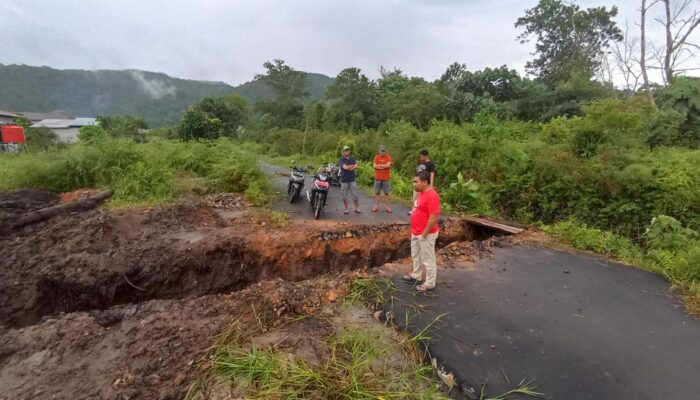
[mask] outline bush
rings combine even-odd
[[[650,226],[646,230],[643,236],[648,247],[655,250],[662,250],[676,253],[687,249],[700,238],[697,232],[683,227],[680,222],[673,218],[665,215],[661,215],[652,219]]]
[[[447,189],[443,191],[443,200],[448,207],[451,206],[460,211],[485,214],[489,214],[488,203],[488,199],[480,192],[479,185],[472,179],[465,179],[460,171],[457,176],[457,179],[449,185]]]
[[[30,127],[25,129],[25,136],[27,148],[30,151],[46,151],[59,149],[65,147],[65,144],[61,143],[55,133],[50,130],[50,129],[42,127],[38,128],[32,128]]]
[[[227,139],[206,143],[188,143],[161,141],[139,145],[128,139],[114,139],[107,137],[78,144],[64,150],[52,152],[49,157],[44,153],[0,154],[0,190],[9,190],[27,187],[44,187],[63,192],[89,187],[115,189],[114,201],[121,204],[162,202],[171,200],[188,187],[204,190],[224,190],[244,193],[254,204],[266,204],[272,196],[270,179],[258,169],[256,161],[236,147],[234,143]],[[179,181],[184,179],[191,184],[180,185]],[[192,186],[193,179],[197,179],[197,184]]]
[[[673,109],[662,109],[651,114],[645,128],[646,144],[651,148],[662,146],[672,146],[680,143],[680,126],[685,122],[686,116]]]
[[[222,122],[217,118],[213,117],[209,114],[196,108],[191,108],[184,112],[183,117],[178,127],[179,138],[184,141],[199,140],[212,140],[218,138],[222,132]]]
[[[79,129],[78,140],[81,142],[87,143],[107,139],[107,133],[102,127],[98,126],[84,126]]]
[[[171,200],[174,194],[174,183],[172,173],[163,165],[139,161],[134,164],[130,165],[122,170],[113,170],[114,176],[112,186],[117,195],[117,199],[130,203],[149,202],[159,202]]]

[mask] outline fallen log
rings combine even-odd
[[[98,193],[85,199],[49,207],[30,212],[11,225],[12,230],[18,228],[44,221],[60,214],[88,210],[97,207],[99,204],[113,195],[113,190],[106,190]]]

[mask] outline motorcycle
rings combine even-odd
[[[311,190],[307,190],[307,198],[309,201],[311,207],[314,211],[314,218],[318,220],[322,209],[326,204],[328,194],[330,186],[330,179],[329,174],[326,168],[320,168],[314,177],[314,181]]]
[[[293,165],[290,175],[288,183],[288,199],[290,203],[294,203],[300,196],[302,190],[305,184],[305,180],[308,172],[306,169],[294,166]]]
[[[336,186],[340,186],[340,180],[341,170],[339,165],[337,164],[329,163],[326,168],[329,172],[330,182],[330,184]]]

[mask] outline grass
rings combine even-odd
[[[538,392],[536,387],[532,386],[534,381],[523,378],[520,382],[511,389],[501,394],[494,397],[487,397],[485,393],[486,384],[482,385],[479,400],[505,400],[521,398],[523,396],[534,398],[548,398],[545,394]],[[510,387],[513,386],[507,376],[504,375]]]
[[[386,303],[386,295],[396,289],[390,279],[383,279],[372,277],[363,277],[354,279],[351,285],[349,293],[345,300],[350,303],[355,304],[363,304],[374,310],[381,308],[382,305]]]
[[[34,152],[15,154],[0,154],[0,191],[32,187],[42,187],[64,192],[85,188],[113,189],[115,194],[112,200],[116,207],[135,205],[152,205],[173,202],[189,193],[200,194],[211,192],[241,192],[253,205],[267,205],[273,195],[271,179],[257,167],[257,159],[233,141],[225,139],[209,142],[156,141],[138,145],[129,139],[105,139],[80,144],[44,152]]]
[[[353,311],[365,304],[381,304],[383,293],[392,288],[390,280],[358,277],[351,286],[352,290],[334,318],[322,317],[288,318],[283,324],[273,324],[269,314],[258,308],[252,308],[245,322],[242,317],[218,337],[208,357],[200,365],[207,365],[207,371],[191,388],[186,399],[191,400],[207,398],[217,385],[224,387],[228,397],[259,399],[449,399],[440,389],[440,383],[432,366],[423,364],[425,357],[416,340],[365,317],[357,320]],[[311,329],[305,339],[314,341],[321,356],[313,360],[306,358],[294,347],[285,342],[291,332],[304,332],[320,320],[315,318],[323,318],[334,326],[331,333],[321,334]],[[273,333],[276,328],[284,338],[279,343],[261,345],[253,339],[261,335]],[[286,331],[283,327],[302,323],[300,327]],[[290,343],[297,343],[298,338],[292,337]]]
[[[434,371],[419,364],[418,360],[412,360],[412,365],[400,365],[393,362],[391,351],[398,351],[398,344],[389,345],[386,328],[380,327],[373,329],[350,327],[328,337],[323,343],[328,355],[323,362],[316,364],[310,362],[292,352],[246,345],[238,342],[219,347],[213,356],[212,363],[215,373],[232,384],[244,388],[247,398],[258,399],[299,399],[306,398],[329,399],[434,399],[447,398],[435,389],[436,383],[430,376]]]

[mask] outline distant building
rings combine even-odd
[[[22,116],[17,114],[17,113],[5,111],[0,111],[0,125],[11,124],[12,124],[15,118],[22,118]]]
[[[96,118],[74,118],[72,119],[44,119],[30,126],[34,128],[44,127],[49,129],[56,134],[58,138],[61,142],[70,144],[73,143],[77,143],[78,139],[78,132],[81,127],[86,126],[93,126],[98,125]]]
[[[50,119],[61,119],[68,120],[75,119],[76,116],[64,111],[57,110],[50,112],[37,112],[21,111],[16,114],[21,114],[24,118],[28,120],[33,124],[37,123],[43,120]]]

